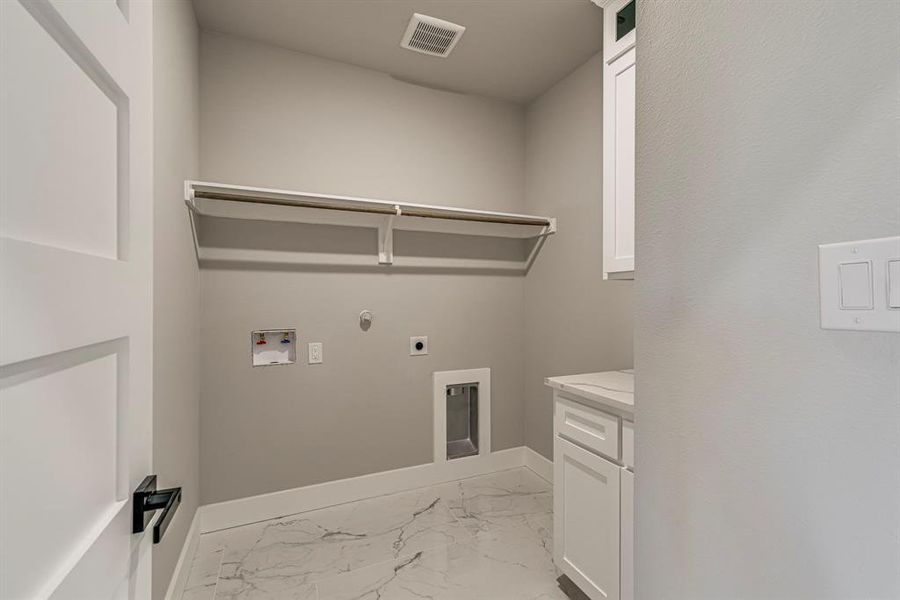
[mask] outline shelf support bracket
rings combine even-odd
[[[549,224],[542,230],[541,236],[545,236],[554,234],[558,232],[557,225],[557,218],[549,218]]]
[[[199,211],[197,207],[194,190],[189,181],[185,181],[185,203],[188,209],[189,219],[193,243],[198,266],[200,263],[200,247],[198,233],[197,215]]]
[[[378,228],[378,263],[389,265],[393,263],[393,229],[395,217],[400,216],[401,212],[399,205],[394,205],[395,214],[385,218]]]

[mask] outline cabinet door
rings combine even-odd
[[[631,471],[623,470],[621,474],[621,583],[621,600],[634,600],[634,564],[633,560],[634,538],[634,475]]]
[[[632,48],[604,65],[604,114],[603,223],[604,279],[611,273],[634,272],[635,145],[635,49]]]
[[[603,53],[605,59],[609,61],[635,46],[636,39],[635,18],[636,0],[593,0],[603,7],[604,15]]]
[[[593,600],[618,600],[620,571],[619,551],[620,539],[620,467],[558,436],[555,440],[554,485],[554,558],[557,565],[573,582]]]

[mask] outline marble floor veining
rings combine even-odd
[[[552,487],[528,469],[520,468],[449,483],[340,505],[202,535],[191,568],[182,600],[462,600],[568,600],[556,584],[557,573],[552,562]]]

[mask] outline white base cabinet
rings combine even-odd
[[[632,600],[634,596],[633,573],[633,501],[634,487],[633,458],[634,428],[632,422],[583,402],[573,395],[558,391],[554,395],[554,559],[556,566],[592,600]]]

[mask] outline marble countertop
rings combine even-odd
[[[617,371],[612,371],[545,378],[545,385],[557,390],[579,397],[607,408],[611,408],[629,415],[634,415],[634,376],[633,369]]]

